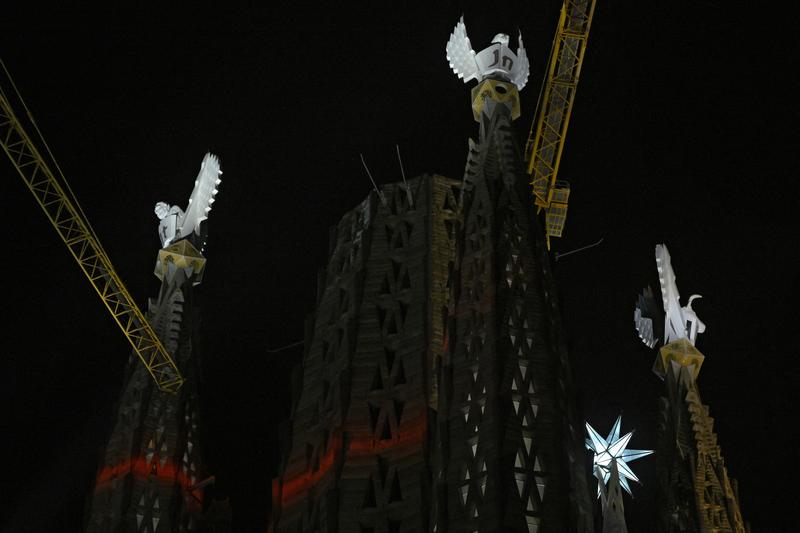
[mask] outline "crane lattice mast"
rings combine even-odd
[[[532,177],[531,181],[535,205],[545,210],[546,230],[548,246],[550,237],[558,237],[562,235],[567,212],[567,206],[570,189],[566,181],[556,179],[586,47],[595,6],[595,0],[565,0],[561,11],[539,106],[539,112],[532,125],[526,145],[525,156],[528,163],[527,171]]]
[[[183,383],[183,379],[175,363],[130,295],[86,219],[76,207],[45,161],[18,119],[6,94],[0,86],[0,144],[60,237],[88,279],[161,390],[176,393]]]

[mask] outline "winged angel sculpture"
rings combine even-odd
[[[530,66],[523,44],[521,31],[518,38],[518,48],[515,55],[508,46],[509,36],[502,33],[497,34],[493,39],[491,45],[478,53],[474,51],[467,35],[463,15],[452,32],[446,47],[447,59],[452,70],[466,83],[473,79],[481,81],[487,78],[501,79],[513,83],[520,92],[526,84],[528,79]]]
[[[162,247],[166,247],[173,243],[194,233],[200,235],[200,223],[207,219],[216,195],[218,191],[217,186],[222,182],[220,177],[222,173],[217,156],[207,152],[204,158],[185,212],[177,205],[171,206],[164,202],[158,202],[155,207],[155,213],[160,220],[158,232],[162,243]]]

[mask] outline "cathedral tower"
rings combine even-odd
[[[687,339],[680,339],[661,347],[653,370],[664,380],[665,396],[660,399],[660,415],[658,428],[657,471],[659,486],[658,510],[659,514],[658,531],[665,533],[707,533],[744,533],[750,529],[741,516],[737,482],[729,477],[709,412],[709,408],[701,402],[697,379],[704,357]]]
[[[471,49],[461,22],[447,47],[451,65],[472,68],[464,79],[483,77],[473,92],[473,115],[480,125],[479,141],[471,141],[465,175],[460,182],[430,175],[380,189],[342,219],[332,236],[329,267],[321,277],[318,308],[309,326],[303,363],[279,475],[273,483],[273,531],[435,532],[488,531],[592,531],[591,509],[572,399],[572,382],[544,235],[531,208],[531,195],[512,124],[520,112],[518,91],[527,78],[527,61],[522,46],[515,55],[508,48],[508,36],[498,35],[490,48],[476,55]]]
[[[220,179],[219,161],[209,153],[204,160],[186,212],[177,207],[158,202],[156,212],[160,219],[159,232],[163,247],[158,253],[155,274],[162,281],[158,297],[149,301],[147,317],[155,332],[175,361],[186,381],[177,393],[168,393],[157,388],[147,370],[135,356],[130,358],[113,428],[104,451],[87,512],[86,527],[88,532],[130,532],[169,533],[203,531],[202,523],[204,474],[199,436],[199,421],[197,384],[200,374],[197,346],[199,327],[199,311],[194,304],[193,288],[202,281],[206,260],[201,253],[204,242],[204,225]]]
[[[452,269],[460,182],[430,175],[379,188],[332,228],[328,267],[320,273],[317,310],[308,323],[302,368],[298,370],[291,420],[284,429],[283,455],[273,487],[272,531],[412,532],[429,530],[431,493],[430,471],[433,458],[430,438],[435,421],[436,373],[443,345],[448,273]]]
[[[463,21],[458,24],[447,46],[452,69],[466,81],[474,77],[480,82],[472,91],[473,116],[479,124],[479,140],[470,142],[461,207],[463,218],[451,293],[447,351],[442,365],[439,422],[441,457],[436,473],[439,496],[436,516],[441,531],[591,531],[591,514],[574,409],[571,370],[561,327],[556,292],[543,231],[532,208],[529,178],[524,170],[512,122],[519,114],[519,90],[526,84],[528,65],[521,39],[516,54],[508,49],[508,36],[498,35],[488,49],[495,58],[494,68],[485,68],[480,59],[487,51],[464,53],[470,47]]]
[[[664,244],[658,244],[655,251],[662,300],[660,306],[649,288],[639,297],[634,316],[636,328],[642,341],[651,348],[662,343],[652,369],[665,383],[665,396],[661,398],[657,455],[657,471],[659,486],[657,530],[663,533],[744,533],[749,530],[741,515],[736,481],[729,478],[707,406],[701,402],[697,379],[705,357],[695,346],[698,335],[705,331],[705,326],[692,307],[692,302],[702,296],[693,294],[682,307],[669,252]]]

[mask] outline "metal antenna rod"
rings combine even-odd
[[[379,189],[376,184],[368,168],[362,153],[360,155],[361,161],[370,180],[383,205],[386,206],[387,204],[385,197]]]
[[[399,144],[396,144],[396,150],[400,168],[404,184],[405,185],[411,207],[414,207],[413,197],[412,193],[407,183],[402,161],[399,148]]]
[[[304,344],[305,340],[300,340],[277,348],[271,349],[265,349],[266,353],[270,353],[271,354],[280,352],[290,348]]]
[[[592,244],[588,245],[560,254],[557,251],[554,255],[555,257],[555,261],[557,261],[561,258],[581,251],[600,245],[603,241],[605,239],[601,237],[597,242]]]

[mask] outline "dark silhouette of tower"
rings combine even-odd
[[[440,456],[435,473],[437,481],[437,519],[440,531],[589,531],[592,526],[581,444],[577,438],[570,366],[561,329],[557,298],[543,232],[532,207],[528,176],[524,173],[512,122],[518,97],[515,85],[506,81],[485,78],[473,91],[473,108],[481,129],[478,142],[471,141],[464,183],[456,267],[450,301],[447,350],[442,366],[440,403],[438,420]]]
[[[697,533],[709,531],[732,533],[746,533],[750,526],[743,520],[739,504],[738,485],[728,474],[721,448],[717,441],[708,407],[702,403],[696,380],[705,356],[686,339],[679,339],[661,347],[653,371],[665,381],[665,396],[660,399],[660,410],[658,444],[656,452],[659,496],[658,501],[658,531],[665,533]]]
[[[197,381],[199,374],[197,349],[198,311],[193,302],[193,286],[201,281],[205,260],[190,239],[183,239],[159,251],[156,273],[162,281],[158,298],[149,300],[148,320],[174,359],[186,381],[176,395],[159,390],[138,358],[131,356],[112,432],[104,451],[87,513],[86,528],[88,532],[181,532],[200,531],[203,502],[203,488],[197,486],[202,480],[203,469],[198,431],[198,412]]]
[[[669,253],[665,244],[659,244],[654,248],[662,299],[660,306],[649,287],[638,297],[634,318],[637,331],[642,341],[652,349],[661,344],[652,371],[664,381],[666,395],[660,399],[660,414],[658,422],[658,445],[656,451],[658,489],[656,526],[658,531],[665,533],[686,533],[717,532],[744,533],[750,529],[741,516],[737,483],[729,478],[708,406],[702,404],[697,381],[705,357],[695,346],[698,336],[706,330],[705,325],[692,307],[692,302],[703,296],[694,293],[682,306]]]
[[[596,476],[600,493],[601,499],[602,533],[627,533],[627,528],[624,516],[624,504],[620,482],[620,477],[617,465],[616,459],[611,460],[611,473],[608,484],[603,483],[603,475],[599,468],[596,468]]]
[[[284,454],[273,487],[272,530],[277,531],[428,531],[433,487],[430,474],[435,454],[432,439],[437,399],[436,370],[444,344],[448,274],[452,270],[460,182],[439,176],[421,176],[403,184],[385,185],[346,215],[332,231],[328,268],[320,273],[317,311],[308,322],[302,369],[298,369],[291,419],[284,429]]]
[[[474,90],[480,139],[471,143],[463,181],[427,175],[402,184],[384,186],[343,218],[332,235],[329,268],[321,275],[318,309],[309,322],[302,368],[298,370],[291,420],[284,432],[284,456],[273,486],[273,531],[521,531],[592,531],[591,508],[572,398],[572,382],[543,232],[531,207],[530,194],[512,124],[514,85],[500,80],[486,80]]]

